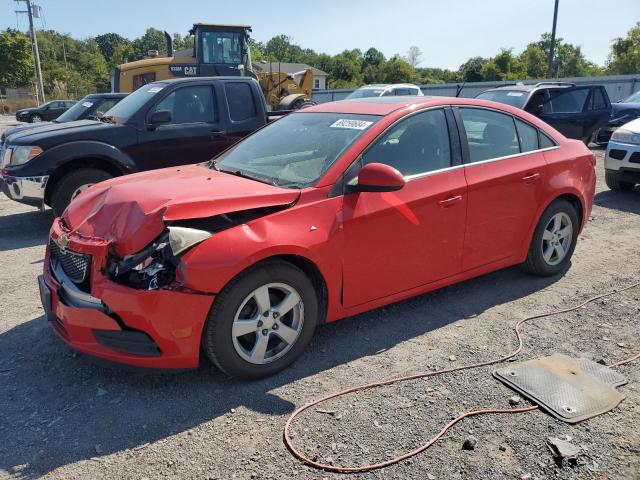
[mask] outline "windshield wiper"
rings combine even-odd
[[[247,173],[240,170],[227,170],[219,168],[214,162],[214,168],[218,171],[229,174],[248,179],[272,185],[275,184],[270,180],[250,175]]]
[[[100,116],[102,117],[98,117],[99,121],[106,123],[115,124],[114,117],[110,116]]]

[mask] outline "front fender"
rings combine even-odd
[[[75,141],[56,146],[49,149],[23,166],[20,170],[19,176],[37,176],[50,175],[56,170],[69,162],[84,158],[93,158],[105,161],[124,174],[137,172],[136,164],[128,155],[118,148],[105,142],[95,141]]]

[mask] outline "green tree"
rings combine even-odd
[[[628,31],[626,37],[622,38],[618,38],[613,41],[610,55],[607,64],[607,73],[612,74],[635,74],[640,73],[640,21],[633,28]]]
[[[13,87],[27,86],[31,83],[33,76],[34,69],[32,58],[32,54],[30,42],[28,37],[19,31],[11,29],[0,32],[0,85],[4,86]]]
[[[346,50],[333,57],[330,68],[327,72],[329,75],[329,82],[330,88],[346,88],[357,87],[362,84],[362,76],[361,72],[362,58],[362,52],[357,49],[352,50]]]
[[[96,36],[94,39],[97,44],[99,49],[103,56],[106,61],[111,65],[113,60],[114,54],[119,45],[127,45],[131,43],[129,40],[116,33],[106,33],[101,35]]]
[[[138,60],[147,57],[150,50],[156,50],[162,55],[166,50],[166,39],[163,31],[152,28],[148,28],[144,35],[134,40],[132,44],[134,58],[130,58],[129,61]]]
[[[481,57],[472,57],[468,61],[461,65],[458,71],[462,81],[469,82],[476,82],[484,80],[482,71],[485,64],[489,63],[489,60]]]
[[[414,82],[417,78],[416,70],[408,63],[403,59],[398,56],[394,56],[385,63],[382,67],[382,80],[386,83],[397,83]]]
[[[422,52],[418,46],[412,46],[408,49],[407,54],[405,59],[408,64],[415,68],[421,63],[422,56]]]
[[[174,33],[172,38],[173,40],[173,47],[174,51],[192,49],[194,45],[194,37],[190,35],[184,37],[179,33]]]
[[[602,75],[602,69],[593,63],[588,61],[582,52],[580,47],[569,43],[565,43],[561,37],[556,40],[556,48],[554,57],[553,72],[553,76],[562,77],[575,77],[595,75]],[[543,49],[546,58],[548,58],[551,44],[551,35],[546,32],[536,44]]]
[[[543,49],[537,43],[530,43],[520,55],[519,60],[526,73],[526,78],[535,79],[545,78],[547,73],[547,65],[548,59]]]

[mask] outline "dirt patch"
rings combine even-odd
[[[342,476],[313,470],[296,461],[283,446],[281,432],[285,420],[295,407],[337,389],[405,374],[490,359],[512,349],[515,341],[511,328],[518,320],[536,312],[572,305],[594,294],[631,283],[639,277],[640,257],[637,252],[640,229],[640,193],[614,194],[603,185],[602,153],[599,149],[599,184],[593,215],[578,244],[571,268],[562,276],[549,279],[530,277],[513,267],[318,329],[310,348],[292,368],[272,378],[250,383],[228,379],[207,364],[196,371],[171,375],[149,375],[98,366],[82,355],[76,355],[53,336],[42,315],[35,278],[41,272],[45,243],[52,216],[0,197],[0,422],[0,477],[91,478],[337,478]],[[620,389],[628,398],[614,411],[571,427],[541,412],[479,417],[462,422],[428,451],[396,466],[351,478],[552,478],[640,478],[640,363],[621,368],[630,383]],[[359,464],[388,458],[420,445],[453,416],[476,407],[508,407],[512,392],[492,378],[490,367],[348,396],[321,406],[331,414],[313,410],[294,423],[294,439],[303,451],[335,464]],[[639,350],[640,288],[595,303],[576,312],[535,321],[524,328],[526,347],[519,360],[559,352],[612,362]],[[555,463],[546,444],[547,437],[568,438],[585,453],[575,466]],[[463,442],[471,435],[478,440],[473,450],[463,450]]]

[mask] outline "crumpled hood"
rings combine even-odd
[[[164,220],[171,221],[207,217],[256,208],[291,204],[297,200],[300,191],[281,188],[209,169],[200,164],[151,171],[117,178],[99,183],[86,190],[72,202],[63,215],[64,222],[72,231],[84,237],[106,240],[113,245],[116,255],[122,257],[138,252],[160,235],[165,228]]]

